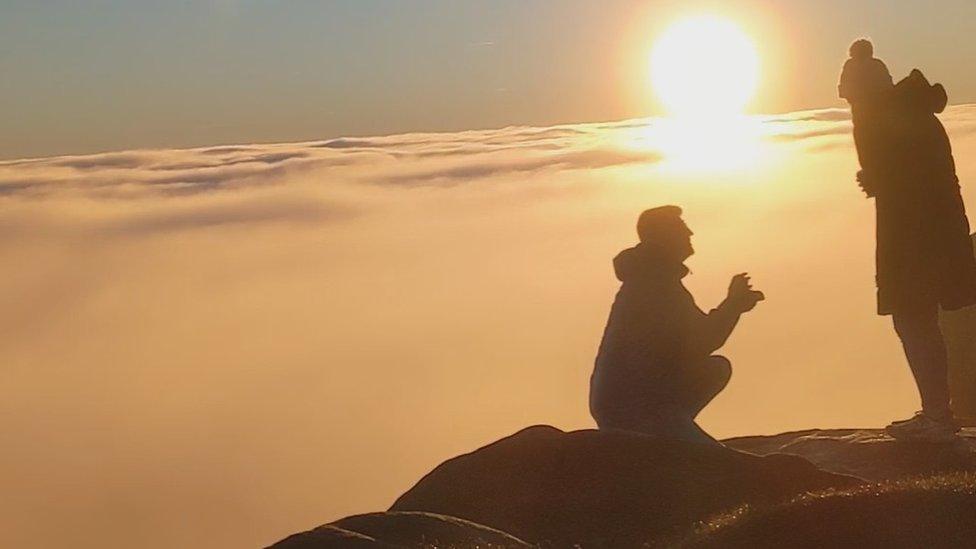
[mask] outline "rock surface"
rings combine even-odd
[[[877,429],[808,430],[769,436],[740,437],[723,441],[728,447],[758,455],[787,454],[803,457],[824,470],[840,474],[850,475],[873,481],[954,471],[976,471],[976,429],[968,428],[962,431],[959,440],[953,444],[913,444],[897,442]]]
[[[396,501],[390,511],[424,511],[460,517],[511,533],[526,541],[564,547],[579,543],[586,547],[634,547],[684,531],[699,520],[745,503],[758,504],[779,501],[800,493],[833,487],[842,488],[859,484],[857,479],[819,470],[804,459],[787,455],[756,456],[722,448],[663,441],[637,435],[591,431],[563,432],[552,427],[536,426],[440,465]]]
[[[402,549],[419,547],[458,548],[529,549],[530,545],[508,534],[461,519],[429,513],[417,512],[392,512],[388,513],[373,513],[349,517],[305,532],[293,535],[273,545],[271,549]]]
[[[285,539],[280,541],[268,549],[398,549],[397,547],[378,541],[371,537],[330,525],[323,525],[312,530],[292,535]]]
[[[906,549],[954,549],[976,546],[976,475],[956,473],[921,479],[911,479],[859,486],[852,489],[802,495],[787,502],[766,507],[740,509],[716,518],[698,532],[676,546],[687,549],[757,549],[802,548],[863,549],[867,548]]]

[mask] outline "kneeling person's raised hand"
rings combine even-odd
[[[736,311],[742,313],[750,311],[756,306],[759,301],[763,301],[765,297],[763,293],[753,289],[750,280],[748,273],[741,273],[734,276],[731,281],[728,291],[727,303]]]

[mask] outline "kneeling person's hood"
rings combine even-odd
[[[645,244],[639,244],[622,251],[614,258],[613,263],[616,276],[620,281],[626,283],[658,281],[668,279],[680,279],[687,275],[689,271],[685,265],[665,259],[663,252]]]

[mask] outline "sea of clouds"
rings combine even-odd
[[[876,426],[916,408],[913,386],[890,326],[873,312],[873,205],[858,192],[847,111],[830,109],[753,118],[744,137],[707,127],[675,134],[660,120],[334,139],[304,143],[235,145],[183,150],[145,150],[0,162],[0,448],[0,546],[147,547],[235,547],[260,545],[347,514],[383,509],[436,463],[532,424],[545,422],[566,429],[593,427],[585,406],[589,373],[616,283],[609,263],[616,252],[633,244],[635,216],[644,208],[667,203],[680,204],[697,236],[687,284],[705,309],[721,300],[731,274],[748,270],[769,299],[745,320],[725,350],[736,370],[730,387],[701,418],[704,427],[721,436],[834,426]],[[967,204],[976,205],[976,106],[953,106],[943,117],[953,140]]]

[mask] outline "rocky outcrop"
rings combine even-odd
[[[913,444],[895,441],[877,429],[810,430],[769,436],[740,437],[723,441],[729,447],[758,455],[787,454],[803,457],[822,469],[840,474],[850,475],[873,481],[957,471],[976,471],[976,429],[967,428],[962,431],[959,440],[952,444]]]
[[[396,501],[389,512],[354,516],[290,537],[272,547],[279,549],[450,547],[526,548],[533,544],[551,547],[620,548],[688,544],[706,547],[841,547],[894,546],[888,543],[902,539],[917,544],[934,535],[937,540],[976,539],[976,508],[976,429],[965,429],[957,443],[944,445],[898,443],[876,429],[816,430],[726,440],[728,448],[701,446],[629,434],[588,431],[566,432],[538,425],[440,465]],[[697,524],[712,524],[703,535],[687,537]],[[963,523],[939,538],[939,530]],[[867,516],[875,517],[868,528],[860,526]],[[868,485],[865,481],[888,481],[881,485]],[[928,512],[912,514],[922,504]]]
[[[518,549],[529,549],[530,545],[508,534],[464,520],[430,513],[416,512],[388,512],[353,516],[309,531],[293,535],[273,545],[272,549],[402,549],[420,547]]]
[[[819,470],[803,458],[784,455],[756,456],[728,449],[661,440],[631,434],[590,431],[563,432],[552,427],[536,426],[440,465],[396,501],[390,511],[423,511],[459,517],[505,531],[531,543],[549,543],[557,547],[635,547],[679,533],[716,513],[747,503],[756,504],[776,502],[800,493],[830,488],[844,488],[858,484],[860,480]]]
[[[958,473],[921,479],[909,479],[828,492],[801,495],[789,501],[766,507],[743,508],[714,519],[696,534],[676,545],[688,549],[751,549],[810,548],[856,549],[875,548],[898,549],[954,549],[976,546],[976,476]]]

